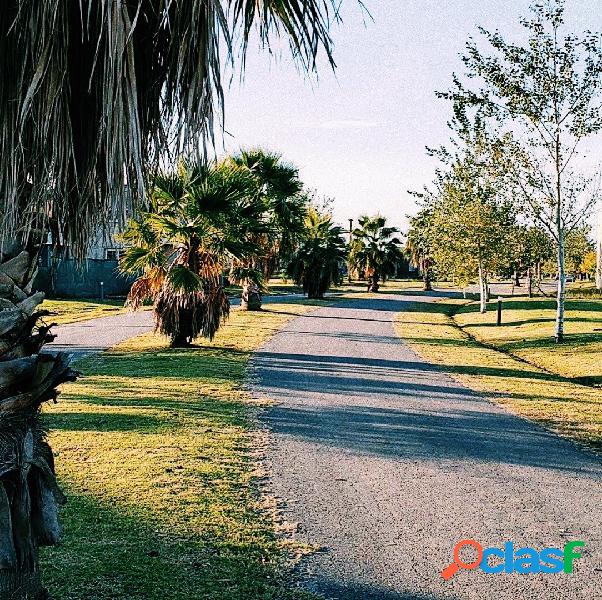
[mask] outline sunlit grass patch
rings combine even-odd
[[[510,354],[481,344],[461,329],[451,316],[459,310],[458,321],[468,318],[488,323],[496,317],[492,312],[484,316],[472,312],[468,305],[464,311],[461,307],[467,303],[463,300],[444,299],[433,303],[415,303],[413,311],[400,313],[396,325],[397,331],[420,355],[438,365],[469,387],[482,392],[521,415],[539,422],[556,431],[598,449],[602,448],[602,389],[578,384],[565,377],[545,371]],[[466,328],[473,334],[490,326]],[[493,336],[480,338],[493,345]],[[534,307],[531,316],[535,317],[538,310]],[[504,314],[510,318],[509,311]]]
[[[566,301],[565,340],[561,345],[554,342],[554,331],[556,304],[554,300],[537,298],[508,298],[503,300],[503,326],[496,326],[495,302],[489,304],[489,312],[481,315],[474,304],[461,308],[454,317],[455,321],[471,335],[481,342],[492,345],[553,373],[591,383],[602,383],[602,300],[570,300]]]
[[[81,299],[65,300],[53,300],[45,299],[41,306],[41,309],[50,311],[53,314],[47,318],[47,322],[54,322],[58,324],[63,324],[72,323],[99,317],[118,314],[126,310],[123,305],[123,301],[115,300],[106,300],[102,301],[98,300]]]
[[[302,598],[303,594],[286,589],[283,545],[276,536],[271,515],[262,509],[257,484],[259,435],[256,428],[254,404],[242,386],[250,354],[289,319],[309,309],[304,303],[271,304],[260,314],[234,310],[230,320],[213,341],[187,350],[167,349],[165,339],[149,334],[129,341],[104,354],[85,359],[76,366],[86,374],[76,383],[64,386],[58,403],[45,411],[60,480],[70,500],[62,515],[66,531],[63,545],[43,551],[45,582],[55,599],[226,599],[239,600]]]

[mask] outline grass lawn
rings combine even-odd
[[[65,385],[58,403],[44,410],[57,460],[58,477],[70,500],[62,512],[66,532],[62,546],[43,550],[43,571],[46,585],[57,600],[121,599],[170,600],[257,600],[307,598],[303,592],[287,590],[284,582],[285,542],[276,537],[272,515],[264,507],[257,480],[262,439],[254,419],[261,402],[251,400],[241,387],[250,354],[293,316],[309,309],[305,303],[270,304],[262,313],[235,311],[213,342],[188,350],[169,350],[163,338],[150,334],[127,342],[106,353],[82,360],[77,367],[86,374],[76,383]]]
[[[88,299],[51,300],[45,299],[40,308],[50,311],[53,315],[45,319],[49,322],[55,322],[58,324],[66,324],[109,315],[117,314],[126,310],[123,306],[123,301],[119,300],[104,300],[104,301]]]
[[[602,290],[597,289],[594,282],[588,281],[579,281],[568,284],[567,289],[567,294],[569,297],[582,298],[597,298],[602,299]]]
[[[537,299],[531,301],[523,299],[505,300],[504,327],[496,329],[494,310],[482,317],[473,306],[460,299],[442,299],[434,303],[418,302],[407,311],[400,314],[396,326],[399,334],[423,356],[444,369],[470,388],[484,392],[487,396],[505,405],[511,410],[596,449],[602,450],[602,389],[579,384],[571,377],[599,377],[601,364],[600,337],[593,330],[602,317],[600,303],[568,303],[567,344],[557,348],[550,341],[553,313],[550,302]],[[546,370],[524,361],[528,359],[546,366]],[[471,336],[487,342],[488,346],[482,345]],[[562,375],[549,372],[556,368]],[[457,312],[457,323],[451,316]],[[467,327],[465,332],[458,324]]]
[[[551,372],[588,383],[602,384],[602,300],[567,300],[566,305],[565,334],[567,340],[562,344],[556,344],[553,340],[556,309],[555,300],[536,298],[504,298],[503,303],[503,326],[496,326],[496,302],[489,303],[487,314],[480,314],[476,303],[460,308],[454,318],[456,322],[479,341],[509,353]]]

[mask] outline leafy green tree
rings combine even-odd
[[[310,298],[315,299],[323,298],[326,291],[334,284],[340,283],[341,275],[341,269],[346,257],[346,247],[342,228],[333,224],[331,215],[325,214],[320,214],[313,206],[308,212],[306,219],[306,228],[299,246],[294,252],[287,268],[287,272],[297,285],[301,285],[305,294]]]
[[[475,278],[479,281],[480,311],[487,312],[488,286],[490,276],[511,264],[510,243],[516,216],[511,202],[498,198],[494,180],[484,177],[482,166],[466,157],[463,161],[456,163],[443,182],[440,193],[433,207],[433,242],[432,253],[438,272],[452,277],[464,285]]]
[[[398,228],[386,226],[386,217],[378,215],[373,217],[363,216],[359,218],[359,227],[352,232],[352,239],[350,247],[349,262],[358,272],[368,279],[368,291],[375,292],[379,291],[380,281],[386,281],[387,277],[393,275],[396,271],[399,261],[402,257],[401,240],[393,234],[399,233]]]
[[[262,252],[255,240],[268,230],[263,218],[267,205],[254,177],[249,170],[229,162],[213,163],[181,164],[177,171],[156,176],[149,194],[150,210],[132,221],[121,237],[126,246],[119,264],[123,272],[140,275],[129,293],[128,304],[136,310],[146,300],[153,301],[157,330],[171,338],[171,345],[175,347],[187,346],[198,336],[213,338],[221,323],[228,315],[230,304],[223,286],[223,273],[228,269],[234,270],[246,265]],[[244,277],[253,277],[248,271]]]
[[[454,90],[441,96],[453,99],[456,105],[464,108],[471,106],[485,112],[508,132],[513,134],[515,151],[513,165],[517,193],[532,215],[549,233],[556,244],[558,279],[556,328],[555,337],[557,342],[563,341],[564,327],[566,241],[568,233],[581,224],[597,200],[597,194],[593,188],[594,178],[580,175],[575,171],[575,158],[583,141],[602,129],[602,109],[599,99],[602,88],[602,48],[599,43],[600,34],[589,32],[580,37],[564,31],[564,2],[560,0],[532,3],[532,17],[521,20],[528,37],[524,44],[513,44],[505,40],[500,33],[479,29],[491,48],[485,53],[473,40],[468,43],[464,61],[467,71],[467,84],[454,76]]]
[[[0,597],[18,600],[43,596],[38,560],[38,545],[55,543],[59,536],[32,532],[33,525],[54,514],[53,494],[44,493],[43,500],[32,502],[26,473],[31,469],[31,440],[41,440],[38,416],[41,403],[55,396],[55,386],[73,376],[64,355],[53,357],[38,351],[51,337],[46,326],[38,322],[43,313],[30,305],[43,299],[32,291],[37,251],[51,224],[54,230],[53,240],[65,242],[74,254],[83,258],[88,242],[109,219],[123,219],[128,205],[123,192],[124,180],[141,200],[146,183],[159,164],[172,164],[173,155],[202,155],[206,139],[211,136],[223,95],[222,66],[232,58],[243,64],[247,42],[255,28],[267,48],[273,36],[288,42],[302,69],[315,69],[317,54],[322,48],[333,65],[329,28],[340,6],[327,0],[287,1],[226,0],[213,2],[66,0],[58,2],[34,2],[27,0],[5,0],[0,11],[0,70],[4,79],[0,89],[0,232],[2,240],[0,297],[15,319],[2,327],[0,360],[7,380],[0,394],[0,435],[6,455],[15,457],[0,477],[0,484],[17,490],[6,499],[0,490],[1,514],[10,515],[13,525],[5,530],[16,551],[16,560],[8,560],[0,573]],[[34,463],[46,457],[52,473],[52,460],[47,445],[41,441],[33,446]],[[15,389],[28,393],[29,401],[18,405],[8,402]],[[240,40],[242,53],[233,46]]]

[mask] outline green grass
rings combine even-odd
[[[566,305],[565,328],[566,341],[562,344],[555,344],[554,339],[556,305],[554,300],[537,298],[505,298],[503,302],[503,323],[501,327],[496,326],[496,302],[489,303],[487,314],[479,314],[477,305],[473,304],[460,308],[454,319],[464,330],[479,341],[509,353],[553,373],[585,383],[602,384],[602,300],[567,300]]]
[[[47,321],[62,324],[72,323],[94,318],[118,314],[126,310],[123,306],[123,301],[115,300],[104,300],[104,301],[88,299],[53,300],[45,299],[40,308],[50,311],[52,315],[47,317]]]
[[[567,293],[568,297],[581,298],[587,299],[590,298],[597,298],[602,299],[602,290],[596,288],[594,282],[583,281],[585,282],[576,282],[568,284],[567,289]]]
[[[44,411],[57,461],[58,476],[69,500],[62,514],[66,529],[63,545],[43,551],[43,570],[45,582],[55,600],[123,599],[168,600],[257,600],[307,598],[303,593],[286,589],[287,543],[275,534],[273,515],[266,499],[259,493],[260,461],[263,440],[254,419],[263,401],[253,400],[241,388],[250,353],[295,315],[308,309],[304,303],[271,304],[261,313],[235,311],[213,342],[188,350],[169,350],[160,336],[148,335],[129,341],[106,353],[80,361],[78,366],[85,374],[76,383],[64,385],[59,402]]]
[[[495,315],[491,312],[484,316],[474,312],[473,306],[460,299],[444,299],[432,303],[417,302],[409,310],[399,314],[396,327],[399,334],[424,358],[438,365],[468,387],[483,392],[490,398],[522,416],[533,420],[559,433],[598,450],[602,450],[602,389],[580,384],[571,377],[575,374],[594,376],[599,375],[600,357],[597,344],[591,338],[593,325],[600,317],[599,304],[569,304],[567,331],[569,335],[569,343],[557,350],[548,338],[550,331],[550,303],[540,299],[531,300],[518,299],[503,313],[508,324],[499,329],[492,325]],[[539,360],[546,365],[547,371],[527,362],[527,358]],[[562,364],[562,375],[548,372]],[[486,347],[471,335],[488,343]],[[459,322],[466,326],[466,331],[458,326]],[[457,323],[453,317],[457,313]],[[517,352],[516,356],[508,352]]]

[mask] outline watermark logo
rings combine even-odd
[[[583,556],[575,549],[585,546],[584,541],[571,541],[566,543],[563,549],[551,547],[546,547],[539,551],[531,547],[520,547],[515,549],[513,542],[509,541],[505,543],[503,548],[493,547],[484,548],[480,543],[471,539],[465,539],[457,543],[453,551],[453,562],[444,569],[441,574],[446,581],[450,579],[461,569],[470,570],[480,568],[483,572],[495,574],[502,573],[518,573],[522,574],[535,573],[573,573],[573,561]],[[469,562],[462,560],[460,553],[464,548],[472,548],[472,554],[476,553],[476,557]]]

